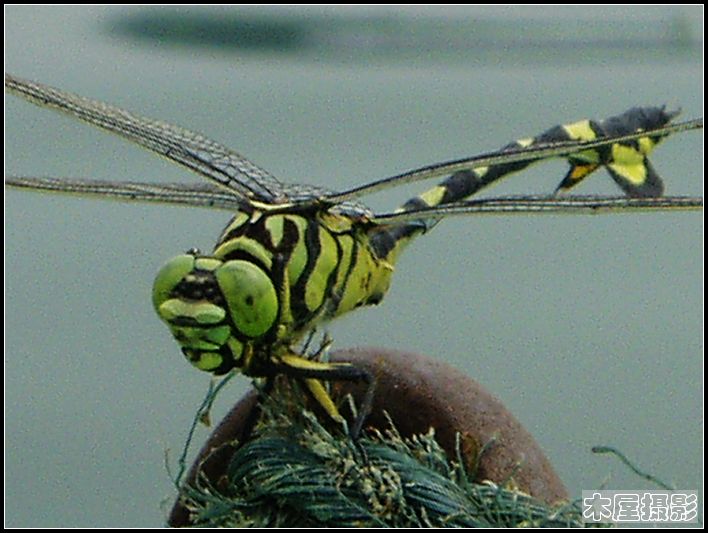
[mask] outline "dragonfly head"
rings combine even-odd
[[[265,272],[253,263],[243,260],[222,260],[214,257],[201,255],[196,249],[169,260],[161,269],[154,280],[152,296],[153,304],[159,316],[168,326],[188,360],[197,368],[216,374],[223,374],[235,367],[244,367],[243,357],[249,345],[269,332],[277,320],[279,305],[275,288]]]

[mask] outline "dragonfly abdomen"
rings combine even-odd
[[[577,185],[598,168],[605,167],[612,178],[628,197],[657,197],[663,195],[663,182],[650,163],[647,157],[664,136],[649,135],[628,141],[621,141],[563,156],[570,165],[569,171],[556,189],[556,193],[568,191]],[[568,124],[555,126],[534,137],[520,139],[506,145],[499,152],[512,154],[532,148],[545,146],[551,148],[575,141],[593,141],[607,137],[617,137],[659,128],[666,125],[678,115],[679,111],[668,111],[663,107],[635,107],[623,113],[601,121],[583,120]],[[486,187],[537,162],[549,159],[548,155],[540,157],[457,171],[437,185],[408,200],[399,208],[398,212],[429,208],[459,202],[475,194]],[[412,238],[433,228],[443,217],[428,216],[428,218],[377,229],[372,232],[372,239],[379,254],[392,260]]]

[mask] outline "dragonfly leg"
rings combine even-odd
[[[307,388],[317,402],[334,421],[341,422],[343,418],[321,381],[338,381],[365,382],[367,388],[355,420],[350,429],[350,436],[356,440],[360,433],[366,418],[370,413],[372,407],[375,388],[375,379],[371,373],[350,363],[339,362],[331,363],[309,360],[296,355],[287,354],[271,358],[277,372],[298,378],[303,379]]]

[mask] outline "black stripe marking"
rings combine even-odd
[[[286,278],[288,275],[288,266],[294,250],[298,242],[298,230],[296,224],[290,220],[285,219],[283,226],[283,237],[278,246],[273,250],[272,268],[269,274],[269,278],[274,287],[278,296],[279,310],[279,319],[275,321],[264,337],[264,342],[268,344],[277,340],[278,327],[283,321],[283,317],[285,313],[290,312],[290,309],[284,309],[284,303],[281,296],[286,286]],[[290,307],[292,310],[293,296],[292,288],[290,288]],[[270,240],[270,234],[266,235]]]
[[[328,233],[333,239],[337,248],[336,265],[331,271],[327,280],[324,297],[320,305],[315,312],[315,314],[320,312],[321,309],[329,304],[334,294],[334,288],[338,275],[339,269],[341,265],[343,253],[342,250],[342,246],[337,236],[327,229],[322,226],[322,230]]]
[[[343,278],[341,287],[337,292],[332,294],[327,312],[327,316],[331,317],[336,315],[344,294],[346,291],[351,275],[355,268],[359,253],[359,242],[354,234],[351,234],[352,242],[349,264],[347,270]],[[339,276],[339,271],[342,266],[342,247],[337,239],[339,250],[339,255],[340,259],[337,266],[335,280]]]
[[[316,265],[321,249],[321,244],[319,238],[319,222],[315,219],[308,218],[306,228],[303,236],[305,240],[305,245],[307,256],[307,262],[304,269],[295,285],[291,289],[291,310],[296,324],[302,324],[307,322],[312,315],[306,304],[305,295],[307,283]]]

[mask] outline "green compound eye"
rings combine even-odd
[[[174,258],[167,262],[157,274],[153,287],[153,304],[160,318],[167,323],[172,335],[181,347],[183,353],[195,368],[221,375],[231,369],[242,356],[243,344],[231,336],[231,327],[226,322],[228,309],[223,305],[224,301],[214,273],[223,265],[223,261],[212,257],[206,257],[188,253]]]
[[[274,324],[278,316],[279,307],[277,293],[272,281],[262,269],[250,262],[239,260],[233,260],[225,263],[214,272],[220,288],[225,298],[232,321],[240,333],[247,337],[256,338],[266,333]]]
[[[223,362],[223,359],[220,353],[211,351],[203,351],[184,349],[183,350],[184,355],[193,366],[200,370],[208,372],[213,372],[221,366]]]
[[[196,260],[194,256],[189,254],[185,254],[174,257],[170,260],[161,268],[156,277],[153,286],[152,296],[153,306],[161,317],[160,306],[169,299],[172,292],[185,276],[193,270]]]

